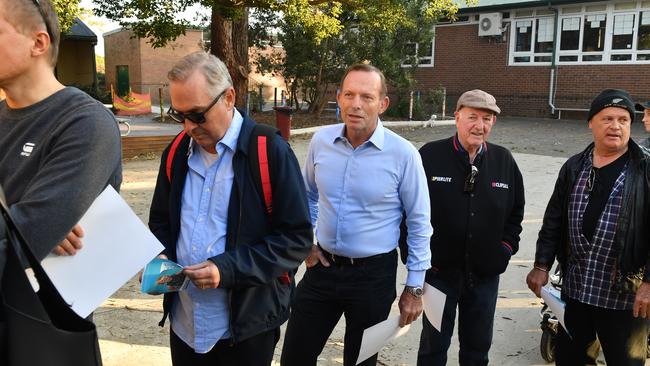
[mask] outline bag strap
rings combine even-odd
[[[65,301],[56,288],[24,238],[19,229],[12,220],[8,207],[4,200],[0,200],[0,210],[6,224],[8,244],[7,249],[7,262],[2,283],[3,293],[12,295],[4,297],[5,306],[9,306],[16,311],[45,323],[53,323],[57,326],[65,326],[72,327],[93,325],[92,323],[84,324],[83,319],[78,316]],[[32,268],[39,285],[39,292],[35,292],[27,277],[24,268]],[[44,304],[43,299],[48,299]]]
[[[273,150],[273,142],[278,130],[270,126],[261,124],[256,124],[253,129],[249,146],[249,163],[256,187],[261,194],[264,201],[267,215],[271,218],[273,209],[272,186],[270,175],[273,163],[270,158]]]
[[[260,124],[256,124],[253,129],[251,140],[249,144],[249,163],[256,186],[262,194],[265,205],[267,215],[271,220],[273,210],[272,199],[272,186],[270,174],[274,164],[271,160],[274,140],[279,131],[271,126]],[[291,278],[288,272],[284,272],[278,279],[283,285],[291,285]]]
[[[171,184],[171,180],[172,176],[171,176],[173,161],[177,150],[180,143],[186,135],[186,132],[183,130],[175,137],[173,141],[167,156],[166,163],[166,174],[168,182]]]

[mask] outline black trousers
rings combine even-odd
[[[170,330],[170,346],[173,366],[260,366],[271,365],[275,348],[280,336],[280,329],[276,328],[231,345],[229,340],[221,340],[206,354],[198,354],[172,331],[174,330]]]
[[[467,280],[466,275],[460,271],[447,276],[443,274],[426,280],[427,282],[447,295],[442,318],[441,331],[436,330],[424,314],[417,362],[417,366],[443,366],[447,364],[447,353],[450,346],[458,307],[458,332],[460,345],[459,362],[460,366],[481,366],[488,365],[488,354],[492,343],[493,333],[494,316],[498,292],[499,279],[498,275],[486,278],[475,278],[470,285]]]
[[[571,337],[569,337],[563,327],[560,327],[555,351],[556,355],[556,365],[567,366],[596,365],[596,359],[598,355],[598,341],[600,341],[607,365],[625,366],[630,365],[643,366],[646,360],[648,329],[648,321],[643,318],[634,318],[631,310],[615,310],[602,308],[586,304],[563,296],[566,305],[564,319]]]
[[[396,284],[397,252],[393,251],[384,255],[369,258],[362,262],[351,264],[331,263],[331,267],[325,267],[320,264],[308,269],[298,286],[285,336],[281,360],[282,366],[315,366],[319,355],[332,331],[343,313],[346,323],[344,342],[344,366],[355,366],[358,357],[362,336],[365,329],[386,319],[390,312],[391,306],[396,297]],[[377,354],[359,365],[371,366],[376,364]]]

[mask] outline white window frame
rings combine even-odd
[[[415,52],[417,65],[413,65],[409,63],[402,63],[401,66],[404,67],[415,67],[413,66],[422,67],[434,67],[435,45],[435,32],[431,42],[431,55],[423,57],[418,56],[419,52],[419,43],[415,42],[410,42],[407,44],[415,44]],[[420,61],[429,61],[425,63],[421,63]]]
[[[552,52],[543,52],[535,53],[535,45],[537,41],[537,28],[539,19],[554,19],[553,15],[548,15],[536,15],[525,17],[513,18],[510,22],[511,33],[510,36],[510,45],[509,66],[519,66],[523,65],[527,66],[534,65],[550,65],[552,61],[541,61],[535,62],[535,57],[552,57]],[[531,43],[529,51],[516,51],[516,38],[519,31],[516,23],[522,21],[531,21]],[[515,62],[515,59],[520,57],[529,57],[529,62]]]
[[[561,65],[614,65],[637,64],[650,64],[650,60],[637,60],[638,55],[650,55],[650,50],[637,50],[638,44],[638,32],[642,12],[650,12],[650,8],[641,6],[646,1],[638,0],[634,9],[627,9],[615,10],[615,5],[621,2],[607,2],[605,10],[588,12],[584,9],[591,5],[597,5],[603,3],[588,3],[583,5],[580,13],[562,14],[562,7],[558,8],[560,12],[555,27],[556,51],[556,64]],[[537,20],[548,15],[538,15],[536,10],[532,16],[511,18],[508,66],[548,66],[552,62],[534,62],[534,56],[543,56],[549,54],[534,53]],[[584,40],[584,27],[585,17],[599,14],[606,15],[605,39],[603,51],[586,52],[582,51]],[[634,20],[632,42],[632,48],[616,50],[612,49],[615,15],[634,14]],[[576,17],[580,19],[580,30],[578,50],[560,50],[561,31],[563,19]],[[528,20],[532,20],[533,24],[531,48],[530,52],[515,52],[517,29],[515,25],[518,20]],[[611,61],[612,55],[627,55],[631,55],[631,60]],[[589,55],[602,55],[602,59],[598,61],[582,61],[583,57]],[[560,61],[561,56],[578,56],[577,61]],[[523,57],[530,56],[530,62],[514,62],[515,57]],[[576,7],[575,3],[565,7]],[[515,10],[509,13],[514,14]]]

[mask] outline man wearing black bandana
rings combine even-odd
[[[557,365],[595,365],[598,354],[597,342],[600,341],[607,363],[613,365],[645,365],[648,324],[646,318],[650,316],[650,268],[649,251],[650,230],[647,224],[650,217],[650,167],[648,151],[640,148],[630,137],[630,129],[634,114],[634,104],[626,91],[615,89],[608,89],[601,92],[591,104],[588,120],[594,141],[583,152],[572,157],[561,168],[552,196],[547,207],[537,243],[534,267],[527,277],[527,285],[539,298],[541,289],[548,281],[548,272],[557,258],[563,279],[562,298],[566,304],[564,318],[566,329],[560,328],[555,352]]]

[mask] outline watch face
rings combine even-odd
[[[418,287],[416,288],[414,288],[413,291],[416,296],[418,296],[418,297],[423,295],[423,289]]]

